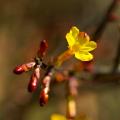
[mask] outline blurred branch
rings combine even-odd
[[[87,86],[88,83],[89,85],[89,83],[94,86],[96,86],[93,84],[101,85],[99,84],[107,83],[105,84],[114,83],[119,83],[120,78],[120,74],[117,73],[109,74],[98,73],[93,76],[93,80],[89,81],[91,80],[85,80],[81,81],[84,83],[79,86],[83,87],[82,86],[82,85],[85,86],[83,85]],[[32,105],[36,102],[38,94],[39,94],[39,90],[37,90],[33,95],[31,99],[28,100],[28,102],[24,102],[24,97],[23,99],[22,97],[23,101],[20,102],[22,103],[20,106],[20,104],[14,107],[11,111],[12,112],[15,114],[17,114],[17,120],[22,120],[24,119],[24,115],[31,105]],[[60,83],[56,82],[53,80],[52,82],[54,83],[51,85],[55,86],[55,85]],[[75,88],[76,90],[76,83],[73,84],[73,83],[70,84],[73,86],[73,89]],[[9,117],[10,120],[16,120],[16,118],[14,119],[12,115],[11,118]],[[72,82],[74,81],[75,83],[74,79],[72,78],[73,81],[70,82]],[[74,90],[72,90],[73,93]],[[20,109],[17,109],[18,108]]]
[[[117,0],[113,0],[105,15],[102,20],[98,27],[92,36],[94,37],[92,38],[96,41],[98,41],[101,36],[103,33],[108,21],[110,13],[113,11],[116,6]],[[97,73],[99,74],[95,74],[93,80],[91,82],[92,84],[96,83],[100,84],[98,83],[111,83],[109,82],[115,83],[119,82],[120,78],[120,74],[116,73],[107,74]],[[22,102],[21,100],[22,104],[23,105],[19,106],[19,110],[17,111],[16,112],[16,107],[15,107],[13,112],[15,115],[18,111],[19,117],[19,119],[17,120],[19,120],[23,119],[24,115],[24,113],[28,110],[32,103],[33,105],[35,100],[36,102],[37,96],[39,93],[39,91],[38,91],[34,94],[33,95],[32,99],[28,99],[30,100],[26,103],[27,102],[23,103],[23,100]],[[120,58],[120,41],[119,44],[116,57],[115,60],[113,68],[113,72],[116,72],[116,70],[118,66]],[[90,81],[86,80],[88,81],[83,81],[83,83],[90,83]]]
[[[119,41],[117,51],[116,55],[113,66],[112,73],[113,73],[117,72],[120,60],[120,38]]]
[[[94,75],[93,82],[96,83],[116,83],[120,81],[120,74],[119,73],[115,73],[109,74],[97,73],[99,74]]]
[[[77,80],[73,75],[69,75],[68,80],[66,81],[67,95],[66,97],[67,101],[67,113],[66,111],[67,120],[75,120],[76,114],[77,114],[76,111],[77,111],[76,108],[76,98],[78,94],[78,89],[77,89],[79,85],[78,86],[78,81]]]
[[[108,21],[110,14],[115,8],[117,4],[117,0],[113,0],[111,4],[106,13],[101,22],[92,36],[93,40],[95,40],[97,42],[103,33]]]
[[[100,41],[100,38],[104,31],[109,19],[110,15],[114,9],[115,9],[118,2],[117,0],[113,0],[105,15],[101,22],[92,36],[93,38],[94,41],[95,39],[96,43],[99,39]],[[119,39],[118,49],[117,50],[116,57],[115,58],[113,67],[112,72],[113,73],[117,71],[120,59],[120,41]]]

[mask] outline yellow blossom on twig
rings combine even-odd
[[[66,38],[68,43],[68,50],[65,51],[65,52],[58,56],[56,63],[57,66],[60,66],[64,61],[68,59],[73,55],[75,55],[75,59],[76,58],[82,61],[89,61],[93,59],[93,55],[90,52],[94,50],[97,46],[96,42],[92,41],[90,41],[90,38],[87,33],[83,32],[80,32],[78,28],[74,26],[70,29],[69,33],[66,34]]]
[[[93,55],[90,53],[89,52],[93,50],[97,47],[97,45],[94,41],[90,41],[90,38],[87,33],[83,32],[80,32],[78,28],[74,26],[74,27],[71,28],[69,33],[66,34],[66,38],[68,43],[68,47],[71,52],[71,53],[75,55],[75,59],[76,58],[82,61],[89,61],[93,59]]]

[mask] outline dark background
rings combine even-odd
[[[106,15],[108,9],[112,2],[112,0],[48,0],[0,0],[0,120],[49,120],[52,113],[60,113],[65,114],[66,104],[65,98],[65,94],[66,90],[63,84],[58,84],[52,88],[50,100],[48,104],[44,107],[40,107],[38,102],[39,90],[35,93],[31,94],[27,92],[27,86],[30,75],[30,73],[27,73],[20,76],[14,75],[12,71],[15,66],[29,61],[34,57],[39,46],[40,41],[44,39],[48,41],[49,45],[48,54],[46,57],[46,61],[49,61],[49,58],[57,55],[63,51],[67,49],[67,43],[65,39],[65,34],[69,31],[70,27],[74,25],[78,27],[81,31],[85,31],[92,35],[103,20]],[[103,83],[91,85],[83,85],[80,89],[78,100],[77,99],[78,115],[84,113],[88,118],[90,120],[120,120],[120,89],[119,82],[115,83],[113,78],[113,82]],[[112,22],[108,22],[98,42],[98,47],[95,52],[95,72],[107,73],[111,73],[114,63],[116,56],[119,41],[120,37],[119,24],[120,20]],[[118,3],[116,9],[112,11],[115,15],[120,16],[120,3]],[[120,71],[120,68],[117,70]]]

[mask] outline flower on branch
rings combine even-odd
[[[58,56],[56,63],[56,66],[60,66],[64,61],[68,60],[71,56],[75,55],[75,59],[76,58],[82,61],[89,61],[93,59],[93,55],[90,52],[94,50],[97,46],[96,42],[92,41],[90,41],[90,38],[87,33],[83,32],[80,32],[78,28],[74,26],[70,29],[70,31],[66,34],[66,38],[68,43],[68,50],[67,50]]]
[[[28,86],[28,91],[31,92],[35,92],[36,88],[37,89],[39,82],[41,69],[44,69],[46,73],[44,76],[43,80],[41,82],[42,89],[41,90],[39,99],[40,105],[40,106],[44,106],[48,101],[50,89],[50,85],[52,80],[52,77],[55,76],[56,73],[58,69],[64,61],[69,59],[71,56],[75,55],[75,59],[76,58],[82,61],[89,61],[93,59],[93,55],[90,52],[96,48],[97,46],[97,45],[94,41],[90,41],[90,37],[84,32],[80,32],[78,28],[74,26],[69,30],[71,31],[66,34],[66,38],[68,43],[68,50],[67,50],[58,56],[56,60],[51,64],[52,63],[48,64],[44,63],[44,59],[43,58],[45,57],[48,46],[47,41],[45,40],[41,41],[39,49],[37,52],[37,54],[33,61],[17,66],[14,70],[14,73],[17,74],[21,74],[28,71],[33,70]],[[68,101],[68,109],[69,111],[68,116],[74,118],[75,114],[76,116],[75,105],[76,105],[72,98],[69,100]],[[70,89],[71,87],[70,94],[73,96],[77,94],[77,90],[76,92],[77,85],[76,81],[72,78],[71,79]],[[66,76],[63,74],[58,74],[56,78],[60,81],[66,80]],[[66,118],[65,117],[59,116],[57,117],[55,116],[51,119],[54,120],[66,120]]]
[[[97,46],[97,45],[94,41],[90,41],[90,38],[87,33],[83,32],[80,32],[78,28],[74,26],[74,27],[71,28],[69,33],[66,34],[66,38],[68,43],[68,47],[71,52],[71,54],[73,54],[76,56],[74,57],[82,61],[89,61],[93,59],[93,55],[90,53],[89,52],[93,51]]]

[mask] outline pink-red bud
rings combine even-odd
[[[40,94],[40,96],[39,100],[40,106],[43,106],[48,103],[48,97],[49,97],[47,93],[46,93],[44,89],[43,89]]]
[[[38,82],[36,78],[34,77],[35,78],[31,79],[28,85],[28,91],[31,92],[35,91],[37,87]]]
[[[39,65],[35,70],[31,77],[31,79],[28,85],[28,90],[29,92],[33,92],[37,89],[38,83],[38,81],[40,77],[40,70]]]
[[[44,41],[41,41],[39,50],[38,51],[38,56],[40,57],[44,57],[46,53],[46,51],[48,47],[47,41],[46,40],[42,40]]]
[[[24,72],[28,71],[34,67],[35,66],[35,62],[28,62],[30,63],[23,64],[16,67],[13,71],[15,74],[22,74]]]
[[[25,73],[25,71],[22,66],[18,66],[12,71],[16,74],[22,74],[24,71]]]

